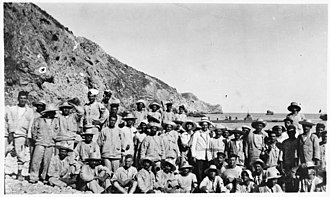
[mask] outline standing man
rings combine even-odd
[[[315,162],[315,165],[318,165],[320,160],[320,151],[319,140],[317,136],[312,134],[311,131],[312,128],[315,124],[310,121],[312,120],[303,120],[305,121],[300,121],[299,124],[301,124],[303,129],[303,134],[299,135],[298,138],[298,151],[297,149],[299,159],[302,164],[306,164],[306,162]]]
[[[175,115],[172,109],[173,103],[171,102],[167,102],[166,105],[166,111],[163,111],[162,114],[162,120],[163,124],[165,122],[170,122],[175,120]]]
[[[134,144],[133,139],[136,133],[137,133],[137,129],[133,126],[136,119],[133,114],[128,114],[127,116],[122,119],[126,122],[126,126],[125,126],[121,129],[123,142],[124,144],[124,149],[122,154],[124,158],[127,154],[134,155]]]
[[[208,162],[211,158],[211,156],[208,151],[210,139],[210,134],[209,127],[211,124],[207,117],[203,117],[199,123],[199,124],[202,128],[202,129],[195,132],[193,136],[192,141],[191,152],[194,163],[194,164],[196,171],[197,180],[200,182],[203,180],[204,176],[204,172],[208,167]]]
[[[297,136],[303,133],[303,130],[301,124],[299,124],[299,121],[301,121],[305,120],[305,118],[304,114],[300,113],[301,109],[301,105],[296,102],[292,102],[288,107],[287,109],[292,113],[290,113],[287,115],[287,118],[289,118],[293,121],[293,125],[297,128]]]
[[[38,100],[40,101],[33,102],[32,104],[35,108],[36,106],[36,110],[34,114],[35,115],[34,118],[35,119],[41,116],[41,112],[45,110],[46,106],[46,102],[43,100]]]
[[[97,101],[96,102],[96,97],[99,92],[98,90],[94,89],[90,89],[88,93],[88,97],[89,103],[86,103],[84,107],[84,117],[83,124],[86,125],[94,125],[93,131],[95,135],[93,137],[93,141],[97,141],[99,134],[100,129],[101,131],[102,126],[106,120],[109,116],[109,112],[104,106],[104,105]]]
[[[137,107],[135,111],[132,112],[134,116],[136,119],[134,126],[137,127],[139,126],[142,121],[147,119],[148,112],[145,108],[145,101],[141,99],[136,102],[136,107]]]
[[[122,134],[121,130],[117,127],[115,125],[117,120],[117,116],[110,116],[109,119],[109,126],[106,127],[101,130],[98,140],[98,143],[100,147],[101,152],[101,156],[103,160],[105,165],[110,171],[115,172],[119,167],[120,162],[122,155],[121,151],[124,147],[124,143]]]
[[[110,110],[110,105],[114,99],[112,96],[112,90],[108,89],[106,90],[104,90],[103,98],[101,103],[108,109],[109,112]]]
[[[17,179],[21,181],[24,180],[22,173],[23,166],[26,161],[24,157],[26,146],[31,140],[31,130],[34,118],[34,113],[32,109],[27,105],[28,96],[28,92],[24,91],[20,91],[18,95],[18,104],[14,106],[8,107],[8,126],[9,130],[8,139],[8,145],[13,141],[15,149],[17,155],[18,167]]]
[[[158,123],[162,122],[161,121],[162,116],[160,112],[159,113],[160,106],[161,108],[160,104],[156,103],[158,102],[154,102],[150,104],[149,107],[152,110],[148,112],[148,116],[150,116],[157,120]]]

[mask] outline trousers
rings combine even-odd
[[[51,159],[53,155],[54,149],[53,147],[48,147],[40,145],[36,145],[33,155],[32,160],[30,174],[30,180],[34,181],[38,181],[39,179],[39,173],[42,161],[43,163],[43,167],[41,175],[41,179],[45,180],[47,175],[48,169]]]

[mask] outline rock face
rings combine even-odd
[[[87,92],[89,88],[95,88],[100,90],[99,99],[101,99],[103,90],[110,89],[114,91],[114,96],[120,99],[124,108],[129,109],[133,107],[135,101],[142,98],[149,101],[154,100],[160,101],[171,100],[175,103],[174,107],[183,104],[187,107],[188,111],[197,111],[208,112],[221,111],[221,105],[213,106],[197,99],[188,99],[183,95],[179,94],[176,89],[157,79],[133,68],[119,61],[105,52],[95,43],[83,37],[75,37],[71,31],[62,25],[51,16],[34,4],[28,3],[4,3],[4,24],[5,96],[5,105],[12,105],[16,103],[18,91],[25,90],[30,92],[30,102],[37,99],[42,98],[48,102],[52,102],[57,103],[65,99],[74,97],[78,97],[83,103],[87,101]]]

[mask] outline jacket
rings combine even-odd
[[[320,151],[319,140],[317,136],[312,134],[309,134],[304,142],[303,135],[299,135],[298,138],[298,146],[297,150],[298,154],[298,158],[299,158],[301,163],[307,163],[305,162],[316,160],[314,159],[320,160]]]
[[[163,139],[159,136],[146,136],[141,145],[141,158],[150,157],[154,162],[159,161],[162,159],[165,159],[165,149]]]
[[[120,159],[122,154],[121,155],[121,150],[124,149],[124,144],[123,137],[121,131],[118,127],[110,128],[106,127],[101,130],[97,143],[99,144],[101,152],[101,157],[103,158]]]
[[[50,146],[54,146],[55,144],[54,138],[56,137],[59,132],[59,121],[56,117],[52,119],[50,119],[51,124],[49,126],[46,121],[46,118],[40,117],[36,119],[33,125],[32,134],[32,139],[35,140],[35,145],[40,145],[49,147]]]
[[[207,160],[207,161],[212,159],[211,152],[209,151],[210,135],[208,130],[207,132],[206,130],[205,135],[202,135],[201,130],[197,131],[193,134],[192,139],[191,151],[192,157],[194,157],[198,160]]]
[[[8,115],[7,113],[9,133],[14,133],[14,137],[22,137],[31,138],[31,129],[33,124],[34,118],[34,114],[33,109],[29,107],[26,104],[24,113],[20,118],[18,112],[19,106],[15,105],[16,106],[13,106],[6,108],[8,111]]]

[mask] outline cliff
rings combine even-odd
[[[189,99],[178,93],[176,89],[156,78],[148,75],[125,64],[108,54],[99,46],[95,43],[85,38],[74,36],[70,30],[37,6],[30,3],[4,3],[4,56],[5,66],[4,70],[5,74],[5,105],[14,105],[17,101],[17,93],[21,90],[25,90],[30,92],[30,102],[37,99],[42,98],[48,102],[54,102],[56,103],[68,98],[77,97],[83,102],[87,101],[87,92],[89,88],[95,88],[101,91],[98,99],[101,100],[103,90],[110,89],[114,91],[114,96],[120,99],[123,107],[129,109],[134,106],[134,102],[141,98],[145,99],[149,101],[154,100],[160,101],[171,100],[175,103],[174,107],[183,104],[187,107],[188,111],[197,111],[208,112],[221,111],[221,106],[217,105],[213,106],[197,99]]]

